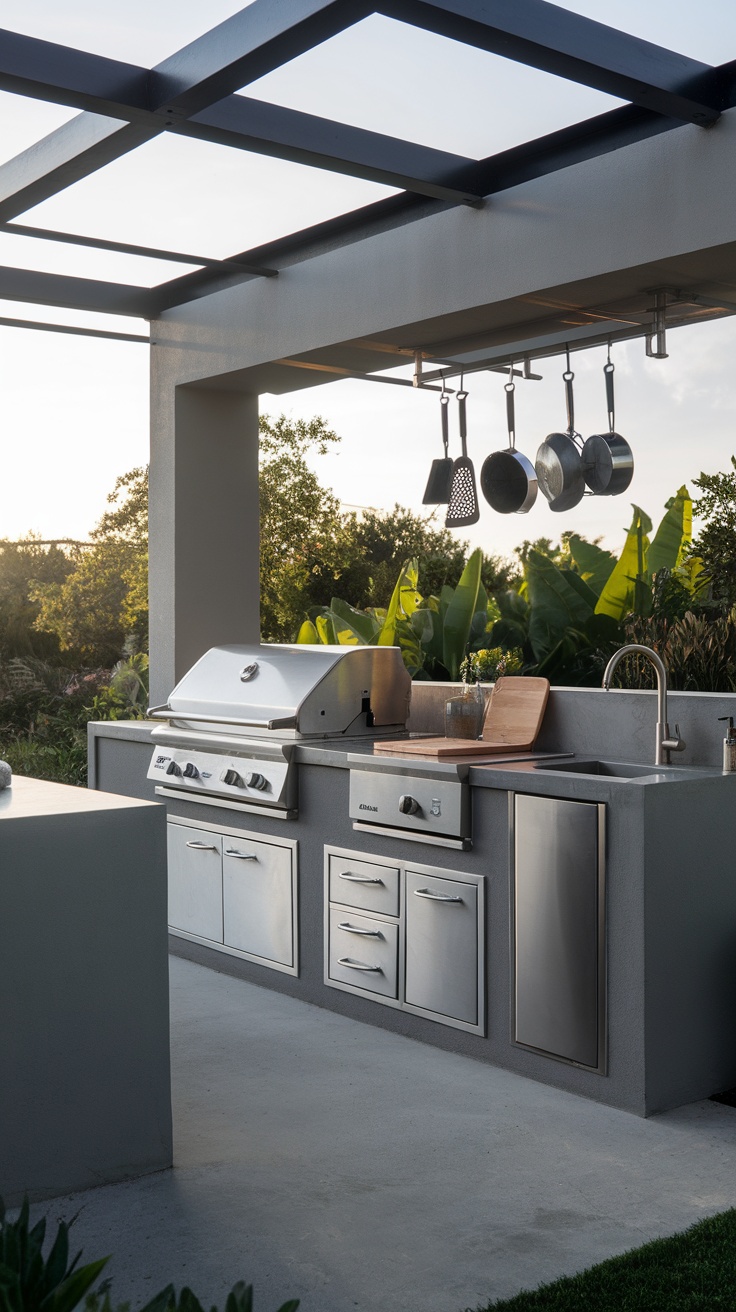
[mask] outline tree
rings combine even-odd
[[[693,480],[695,486],[701,490],[701,495],[693,504],[693,512],[706,522],[692,545],[691,557],[699,557],[710,584],[712,602],[720,612],[728,612],[736,603],[736,458],[731,456],[731,471],[712,474],[701,473],[700,478]]]
[[[74,567],[71,559],[58,544],[42,544],[33,536],[22,542],[0,541],[0,656],[6,659],[29,656],[53,662],[59,659],[60,650],[57,636],[38,625],[40,606],[30,595],[34,583],[60,585]]]
[[[111,509],[105,512],[90,536],[93,546],[80,553],[71,570],[61,582],[36,582],[29,593],[40,610],[34,626],[55,633],[62,651],[89,664],[111,666],[127,650],[144,651],[147,646],[147,536],[148,470],[139,467],[118,478],[108,499]]]

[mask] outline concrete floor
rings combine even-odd
[[[89,1260],[110,1252],[114,1302],[131,1299],[135,1308],[170,1280],[191,1286],[206,1306],[219,1301],[238,1278],[255,1284],[255,1312],[274,1312],[287,1297],[299,1297],[303,1312],[399,1312],[456,1312],[569,1273],[736,1203],[736,1110],[706,1101],[645,1121],[452,1054],[446,1053],[174,958],[171,962],[175,1169],[137,1181],[101,1188],[34,1207],[54,1219],[78,1213],[72,1246]]]

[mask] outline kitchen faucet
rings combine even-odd
[[[686,745],[679,735],[679,725],[675,724],[675,736],[671,738],[667,717],[667,674],[665,666],[659,655],[652,649],[646,646],[634,643],[625,645],[614,653],[608,663],[603,676],[602,686],[606,691],[610,690],[611,679],[615,670],[622,658],[631,653],[638,653],[647,657],[655,669],[657,680],[658,706],[658,720],[656,728],[656,741],[655,764],[670,764],[670,752],[684,750]]]

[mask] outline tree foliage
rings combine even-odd
[[[720,611],[728,610],[736,604],[736,457],[731,456],[731,471],[712,474],[701,473],[700,478],[693,480],[701,494],[693,504],[693,512],[705,522],[692,546],[692,556],[699,557],[708,580],[713,604]]]
[[[54,544],[43,546],[37,538],[30,537],[22,543],[16,543],[0,540],[0,656],[6,660],[16,656],[27,656],[50,661],[59,659],[59,637],[39,623],[41,606],[30,594],[35,583],[51,586],[60,586],[73,568],[73,563],[62,548]]]
[[[105,512],[90,535],[93,545],[78,554],[66,576],[59,581],[48,582],[38,579],[29,589],[31,599],[38,609],[35,627],[55,634],[62,652],[94,665],[112,666],[125,650],[145,651],[147,644],[147,534],[148,470],[139,467],[118,478],[108,500],[111,509]]]

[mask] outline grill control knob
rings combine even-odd
[[[172,759],[169,763],[166,769],[166,775],[181,776],[182,772],[180,766]]]
[[[264,775],[253,771],[245,776],[245,782],[248,787],[260,790],[265,790],[268,786],[268,781]]]
[[[408,794],[404,794],[399,797],[398,808],[400,813],[410,815],[417,814],[421,809],[420,805],[415,798]]]
[[[242,782],[240,775],[233,769],[226,769],[221,776],[221,781],[230,786],[239,786]]]
[[[199,778],[199,771],[196,765],[189,761],[185,766],[183,772],[184,777],[196,779]]]

